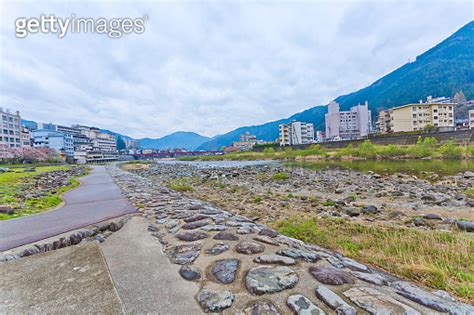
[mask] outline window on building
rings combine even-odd
[[[417,114],[413,114],[413,118],[416,118],[417,116]]]
[[[414,105],[412,108],[413,111],[416,111],[417,109],[416,105],[415,107]]]

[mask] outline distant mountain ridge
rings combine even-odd
[[[179,131],[163,137],[155,139],[149,138],[145,138],[139,139],[141,148],[164,149],[182,148],[189,150],[194,150],[202,144],[212,139],[209,137],[203,136],[193,132],[189,132]]]
[[[106,129],[101,129],[102,132],[108,133],[120,138],[128,140],[139,140],[141,148],[154,149],[171,149],[180,148],[190,150],[194,150],[203,143],[208,141],[212,139],[212,138],[200,135],[196,133],[192,132],[179,131],[163,137],[159,138],[147,138],[135,139],[129,136],[125,135]],[[34,126],[34,128],[37,128],[37,121],[22,119],[22,126]]]
[[[341,110],[346,110],[355,105],[368,101],[374,117],[380,110],[425,99],[429,94],[434,97],[445,96],[452,96],[461,89],[468,99],[474,98],[474,21],[471,21],[439,44],[418,56],[414,62],[408,63],[379,79],[369,86],[352,93],[340,96],[335,99],[341,106]],[[313,123],[315,130],[322,130],[324,126],[324,116],[327,111],[327,106],[323,105],[310,108],[287,118],[255,126],[240,127],[200,145],[198,150],[205,150],[218,149],[238,139],[240,134],[246,131],[253,133],[260,139],[273,142],[278,136],[278,125],[293,120],[298,120]]]

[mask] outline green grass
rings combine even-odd
[[[283,181],[288,179],[289,178],[289,174],[285,172],[277,172],[272,175],[272,179],[278,181]]]
[[[450,292],[466,301],[474,301],[474,238],[466,232],[448,232],[433,230],[420,230],[390,226],[370,226],[348,221],[344,219],[323,218],[313,219],[293,218],[288,220],[277,222],[275,226],[281,233],[307,242],[317,244],[341,252],[345,255],[371,265],[379,267],[390,272],[434,289],[442,289]]]
[[[80,184],[76,179],[71,179],[69,185],[59,188],[58,190],[49,192],[44,196],[37,198],[26,199],[21,204],[19,196],[22,194],[22,189],[33,177],[44,173],[69,169],[69,166],[62,165],[60,166],[37,166],[34,172],[23,172],[24,169],[32,166],[28,165],[21,165],[23,166],[12,169],[14,172],[0,173],[0,203],[14,207],[16,211],[12,214],[0,214],[0,220],[5,220],[39,213],[51,208],[58,206],[62,201],[61,197],[64,192],[76,187]],[[90,169],[86,169],[87,173]]]
[[[173,179],[169,181],[168,182],[168,187],[176,191],[181,192],[189,192],[194,191],[194,188],[192,187],[190,178],[184,177],[182,178]]]

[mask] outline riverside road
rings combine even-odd
[[[3,251],[50,237],[56,235],[93,224],[126,214],[135,212],[136,210],[122,194],[120,190],[106,170],[104,166],[94,166],[92,173],[87,176],[80,179],[81,185],[75,189],[69,191],[63,195],[64,205],[57,209],[40,214],[21,218],[0,221],[0,251]]]

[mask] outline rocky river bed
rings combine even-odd
[[[279,164],[260,164],[243,166],[219,167],[204,167],[190,163],[155,163],[136,167],[131,171],[141,176],[170,185],[176,185],[186,191],[187,195],[206,200],[236,214],[245,216],[259,222],[267,224],[294,216],[308,215],[326,217],[341,217],[367,224],[376,223],[397,225],[424,229],[459,230],[474,232],[474,197],[472,193],[474,185],[474,173],[469,171],[450,176],[439,176],[435,174],[426,174],[425,179],[412,175],[400,173],[382,175],[372,172],[360,172],[351,170],[335,169],[312,170],[304,168],[286,167]]]
[[[204,312],[222,312],[226,314],[359,314],[435,314],[440,313],[469,314],[474,312],[474,307],[461,303],[444,291],[435,291],[424,289],[390,274],[360,263],[335,252],[282,235],[266,226],[246,217],[166,187],[167,181],[175,177],[187,176],[198,176],[199,172],[188,166],[182,167],[157,165],[137,166],[123,170],[115,166],[110,166],[109,171],[124,193],[149,223],[148,232],[157,238],[157,242],[172,263],[181,265],[180,274],[184,279],[198,283],[200,290],[194,298]],[[237,178],[243,174],[258,171],[252,167],[245,170],[206,170],[210,180],[215,176],[225,178]],[[290,177],[299,171],[291,171]],[[333,192],[339,196],[344,193]],[[240,183],[245,183],[242,177]]]

